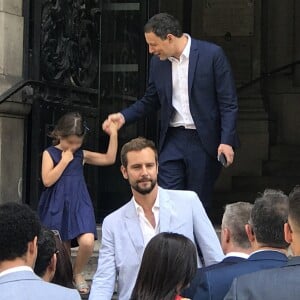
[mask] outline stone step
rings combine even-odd
[[[260,190],[256,191],[255,189],[251,190],[252,189],[243,189],[245,190],[235,191],[219,191],[214,193],[213,198],[213,202],[212,213],[210,214],[210,218],[216,229],[217,232],[217,230],[220,225],[222,221],[222,217],[224,212],[224,207],[228,204],[238,202],[240,201],[245,202],[253,203],[258,196],[259,192],[263,192]]]
[[[89,285],[91,285],[94,274],[96,272],[98,263],[98,257],[100,245],[101,237],[101,224],[97,224],[97,230],[99,239],[95,241],[95,245],[94,250],[92,256],[89,260],[87,265],[85,268],[84,272],[84,276]],[[71,255],[72,260],[73,262],[77,254],[78,248],[78,247],[72,248]],[[221,231],[219,226],[214,227],[219,238],[220,240],[220,233]],[[114,300],[118,299],[116,292],[115,292],[112,298],[112,300]],[[83,299],[88,299],[88,295],[81,295],[82,300]]]
[[[296,177],[300,176],[300,159],[299,161],[289,160],[284,160],[278,161],[280,160],[276,161],[268,161],[263,163],[263,175],[268,176],[275,176]]]
[[[100,239],[99,239],[95,241],[95,245],[93,253],[88,262],[83,273],[87,281],[91,282],[95,272],[96,272],[98,261],[98,257],[100,245]],[[76,247],[71,249],[71,257],[72,263],[73,263],[78,251],[78,247]],[[101,231],[101,225],[97,226],[97,231]]]
[[[92,256],[90,258],[83,272],[84,276],[84,277],[89,285],[91,286],[93,277],[97,269],[99,252],[100,244],[102,233],[101,228],[101,224],[97,224],[97,232],[98,240],[95,241],[95,244]],[[78,247],[75,247],[71,249],[71,257],[72,263],[73,263],[78,251]],[[89,294],[87,295],[81,295],[82,300],[88,300]],[[115,300],[118,299],[116,294],[115,292],[111,300]]]
[[[249,191],[254,191],[255,193],[262,192],[267,188],[274,189],[279,189],[286,193],[288,193],[292,190],[294,186],[300,184],[300,176],[262,176],[258,177],[252,176],[245,176],[241,177],[233,177],[232,181],[233,185],[233,189],[236,191],[243,191],[247,193]]]
[[[251,96],[240,96],[238,100],[239,106],[239,108],[244,109],[258,109],[260,108],[264,110],[263,103],[263,101],[261,95],[255,95]]]
[[[300,145],[277,145],[275,146],[271,146],[270,149],[270,161],[291,161],[300,162]]]

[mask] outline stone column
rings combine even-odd
[[[24,119],[30,110],[30,106],[22,102],[21,94],[16,94],[0,105],[0,203],[11,201],[22,202],[23,162],[24,138]],[[23,52],[23,31],[22,0],[0,0],[0,95],[17,82],[22,80]]]

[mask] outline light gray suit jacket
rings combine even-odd
[[[102,227],[102,239],[97,270],[94,276],[89,300],[110,300],[114,291],[116,276],[118,276],[118,288],[119,300],[129,300],[134,286],[144,250],[145,247],[137,213],[134,205],[133,198],[131,201],[105,218]],[[204,260],[206,265],[210,265],[215,263],[221,261],[224,257],[218,238],[212,225],[197,195],[193,192],[188,191],[168,190],[159,188],[159,232],[173,232],[182,234],[198,244],[201,249]]]
[[[36,300],[34,299],[43,300],[81,300],[79,293],[75,289],[71,289],[67,288],[54,284],[46,282],[32,272],[30,271],[16,271],[18,272],[9,273],[0,277],[0,300]]]
[[[300,300],[300,256],[291,259],[287,264],[287,265],[280,268],[265,270],[237,277],[233,282],[229,291],[224,299],[229,300],[235,299],[244,300],[266,300],[270,299],[275,300],[281,300],[285,299],[292,300]]]

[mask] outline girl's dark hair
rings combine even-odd
[[[49,135],[53,140],[53,145],[55,145],[59,144],[59,138],[61,137],[65,138],[71,135],[75,135],[79,137],[84,137],[85,134],[88,129],[80,113],[76,112],[69,112],[61,117],[58,121],[56,127],[55,125],[54,129]]]
[[[54,234],[52,231],[47,229],[43,227],[41,230],[41,233],[38,239],[38,251],[37,258],[35,264],[34,271],[39,277],[43,277],[45,274],[53,256],[57,249],[56,248],[56,244]]]
[[[69,254],[68,251],[63,243],[57,235],[55,235],[55,237],[56,247],[58,251],[57,256],[57,261],[55,274],[51,282],[68,288],[74,288],[73,281],[73,273],[71,259]]]
[[[73,272],[71,258],[69,253],[67,249],[64,244],[56,234],[55,236],[56,247],[58,251],[58,252],[56,256],[57,258],[56,268],[54,276],[51,281],[52,282],[54,283],[71,289],[75,288],[73,282]]]
[[[197,267],[197,260],[196,249],[192,241],[183,235],[175,233],[160,233],[150,240],[145,249],[137,279],[131,296],[131,300],[174,300],[176,295],[180,292],[180,290],[187,286],[195,275]]]

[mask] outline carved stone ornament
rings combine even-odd
[[[41,67],[43,79],[49,81],[54,81],[63,84],[85,87],[95,87],[98,74],[99,59],[98,57],[99,49],[99,19],[100,15],[99,4],[97,0],[43,0],[42,4],[41,23]]]

